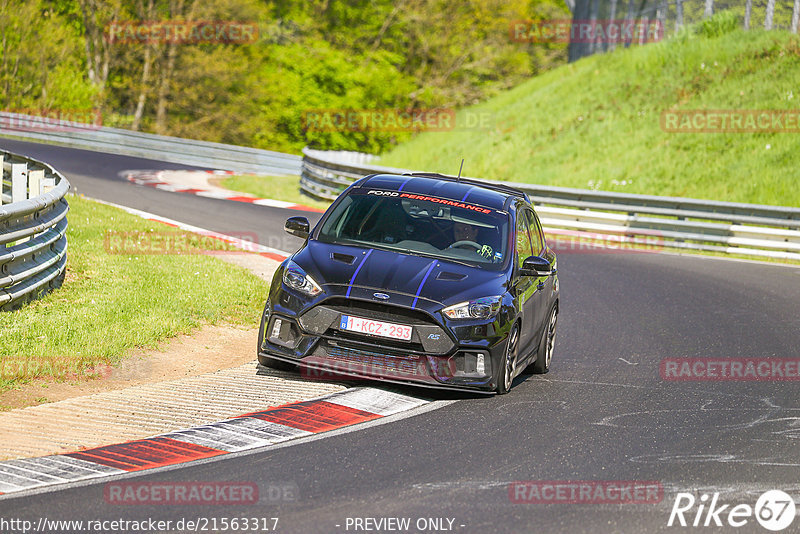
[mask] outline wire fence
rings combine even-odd
[[[735,0],[731,1],[709,0],[576,0],[573,9],[573,37],[570,41],[569,60],[573,61],[595,53],[609,51],[621,46],[627,47],[660,40],[686,30],[690,26],[708,19],[715,14],[725,11],[745,29],[785,30],[797,34],[800,15],[800,0]],[[632,24],[635,30],[622,38],[609,38],[609,26],[627,24]],[[589,39],[580,38],[580,24],[590,27]],[[578,38],[574,37],[577,30]]]

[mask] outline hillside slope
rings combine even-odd
[[[663,42],[590,57],[543,74],[480,105],[462,110],[461,114],[489,113],[491,126],[486,128],[424,133],[382,157],[379,164],[455,174],[462,156],[466,158],[464,175],[510,181],[639,193],[794,206],[800,205],[800,137],[799,133],[667,133],[661,126],[662,112],[670,110],[793,110],[800,115],[800,38],[784,32],[734,29],[736,22],[721,31],[716,17],[705,25]]]

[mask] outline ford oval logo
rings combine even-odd
[[[374,298],[382,300],[387,300],[391,297],[387,294],[383,293],[374,293],[373,296]]]

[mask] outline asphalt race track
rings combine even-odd
[[[752,517],[740,528],[703,527],[704,513],[698,527],[666,526],[678,492],[719,495],[719,503],[729,505],[719,518],[725,523],[728,510],[741,503],[753,506],[764,491],[775,489],[800,497],[800,381],[666,381],[658,370],[664,358],[796,358],[800,356],[800,268],[653,253],[595,252],[560,254],[559,264],[562,298],[556,352],[549,375],[520,377],[510,394],[500,397],[436,395],[437,399],[458,400],[421,414],[291,445],[128,479],[138,481],[245,481],[257,483],[266,497],[271,487],[289,484],[296,488],[295,498],[237,506],[121,506],[106,503],[102,483],[0,501],[0,517],[32,520],[166,519],[231,518],[278,518],[278,533],[378,532],[356,518],[411,518],[407,531],[587,533],[616,532],[768,532]],[[130,184],[116,176],[124,169],[182,168],[173,164],[0,139],[0,147],[47,161],[63,172],[80,193],[221,232],[256,232],[261,243],[288,251],[298,243],[281,234],[283,219],[298,212],[166,192]],[[631,504],[511,502],[508,485],[516,481],[570,481],[657,481],[664,490],[660,503]],[[429,395],[430,391],[405,388],[405,393]],[[690,525],[699,508],[685,512]],[[800,525],[798,517],[787,532]]]
[[[235,236],[244,233],[249,237],[255,235],[260,243],[280,250],[293,251],[302,244],[301,240],[281,232],[289,210],[252,205],[193,195],[160,191],[145,187],[135,186],[118,174],[127,170],[152,170],[197,169],[197,167],[83,150],[4,139],[0,139],[0,148],[8,151],[27,155],[51,164],[68,178],[72,187],[71,192],[141,210],[203,228]],[[320,213],[290,210],[291,215],[306,215],[312,222],[319,219]],[[215,168],[210,164],[209,169]]]

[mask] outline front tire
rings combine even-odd
[[[556,303],[553,307],[549,316],[548,322],[544,329],[537,353],[537,358],[531,367],[534,374],[544,374],[548,372],[550,367],[554,350],[558,313],[558,307]]]
[[[515,324],[510,334],[505,353],[498,373],[497,386],[497,394],[502,395],[506,394],[510,391],[516,372],[518,357],[518,348],[519,330],[518,325]]]

